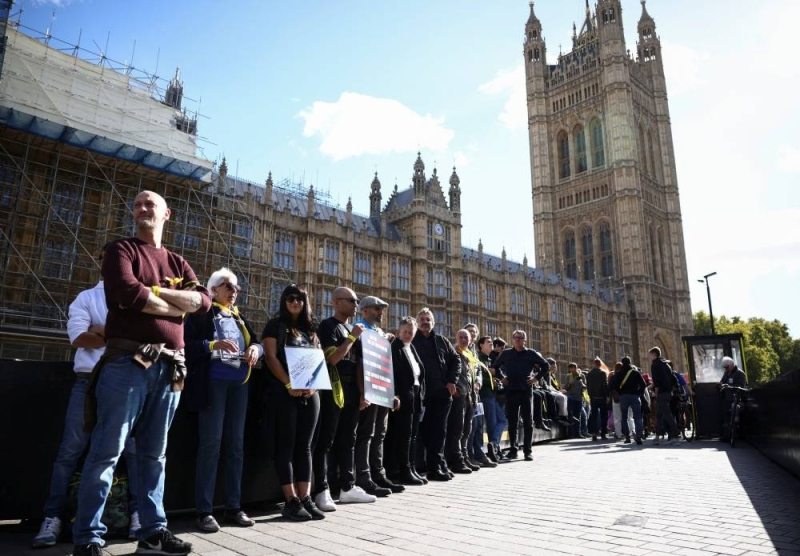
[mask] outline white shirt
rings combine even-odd
[[[414,386],[420,386],[419,379],[421,374],[421,370],[411,350],[411,344],[405,344],[402,349],[404,350],[410,362],[411,367],[414,375]]]
[[[105,326],[107,314],[107,306],[102,279],[94,288],[82,291],[69,306],[69,319],[67,325],[67,331],[71,343],[75,341],[81,334],[88,331],[91,326],[98,325]],[[106,348],[77,348],[74,360],[74,372],[79,373],[89,373],[103,354]]]

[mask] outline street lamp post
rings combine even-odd
[[[715,335],[714,321],[711,298],[710,287],[708,280],[711,277],[717,274],[716,271],[708,274],[704,275],[703,279],[698,279],[698,282],[705,283],[707,291],[708,302],[711,327],[711,334]]]

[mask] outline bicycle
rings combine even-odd
[[[750,389],[741,387],[724,385],[721,391],[729,390],[733,391],[733,397],[731,401],[729,426],[730,442],[731,447],[734,448],[740,431],[741,420],[744,409],[744,402],[743,395],[750,391]]]
[[[676,415],[676,421],[681,437],[689,443],[695,438],[697,429],[694,411],[694,407],[689,396],[685,395],[679,395],[678,399]]]

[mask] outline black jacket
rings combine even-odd
[[[426,399],[440,399],[450,397],[446,387],[447,383],[457,384],[459,375],[462,371],[460,357],[447,339],[435,332],[431,333],[427,338],[418,331],[412,342],[425,368],[425,377]]]
[[[609,394],[608,376],[604,370],[598,367],[594,367],[586,374],[587,388],[588,394],[591,399],[598,399],[607,398]]]
[[[643,393],[647,386],[639,370],[632,366],[626,365],[621,370],[616,372],[612,380],[613,389],[617,391],[621,394],[632,394],[639,395]],[[629,371],[631,372],[626,381],[625,379]]]
[[[395,338],[391,344],[395,395],[402,398],[413,397],[414,389],[414,377],[413,370],[403,343],[399,338]],[[412,343],[409,348],[419,366],[421,374],[419,378],[420,386],[420,399],[424,399],[425,391],[425,367]]]
[[[211,355],[208,351],[205,343],[214,339],[214,328],[213,319],[221,310],[213,305],[211,310],[206,313],[189,315],[185,322],[184,333],[187,375],[182,396],[182,403],[187,405],[190,411],[201,411],[209,408],[209,371]],[[242,318],[251,340],[249,345],[259,345],[258,337],[244,317]]]
[[[526,348],[521,351],[516,351],[513,347],[503,351],[498,358],[494,361],[493,366],[499,372],[501,377],[508,379],[507,391],[531,391],[531,386],[527,383],[534,370],[534,366],[538,365],[540,371],[545,371],[549,370],[550,365],[537,351],[530,348]]]
[[[669,366],[664,358],[659,358],[652,361],[651,366],[651,379],[652,377],[654,387],[661,393],[672,392],[678,380],[673,375],[671,367]]]

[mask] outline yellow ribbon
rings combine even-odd
[[[331,381],[333,398],[338,408],[344,407],[344,397],[343,388],[337,367],[334,365],[328,365],[329,373]],[[324,350],[324,355],[326,359],[333,353],[335,352],[337,348],[333,346],[331,346]]]
[[[486,370],[490,380],[490,385],[492,390],[494,390],[494,381],[490,371],[482,362],[478,360],[470,349],[463,349],[463,350],[459,348],[459,352],[467,359],[470,364],[471,369],[472,373],[473,383],[474,384],[477,372],[477,367],[481,367],[482,369]]]

